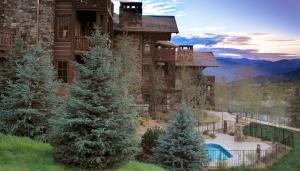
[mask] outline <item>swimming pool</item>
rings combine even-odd
[[[232,157],[232,154],[220,145],[216,144],[209,143],[211,144],[205,144],[205,147],[208,152],[209,159],[210,161],[221,160],[225,160]]]

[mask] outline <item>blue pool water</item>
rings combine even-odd
[[[217,144],[205,144],[205,147],[208,152],[208,154],[210,161],[221,160],[225,160],[232,157],[232,155],[225,149],[221,146]]]

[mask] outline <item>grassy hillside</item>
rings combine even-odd
[[[28,138],[23,138],[12,136],[8,136],[0,134],[0,171],[75,171],[80,169],[73,168],[69,168],[58,164],[54,162],[52,155],[52,147],[48,144],[35,141]],[[153,165],[140,163],[135,161],[130,162],[125,164],[118,168],[112,170],[114,171],[163,171],[165,170]]]
[[[66,167],[58,164],[54,162],[52,155],[52,147],[48,144],[35,141],[28,138],[23,138],[11,136],[7,136],[0,134],[0,171],[61,171],[84,171],[79,169]],[[294,150],[271,167],[266,169],[252,169],[240,168],[230,169],[227,171],[296,171],[300,170],[300,132],[295,132],[295,146]],[[131,161],[115,169],[106,171],[163,171],[165,170],[153,165],[141,163],[135,161]]]

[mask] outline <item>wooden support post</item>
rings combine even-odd
[[[36,26],[37,38],[36,42],[37,41],[38,44],[39,40],[40,33],[38,32],[40,32],[39,27],[39,23],[40,9],[40,0],[37,0],[36,4],[37,2],[37,11],[36,16],[37,14],[36,21]]]

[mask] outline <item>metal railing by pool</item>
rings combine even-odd
[[[225,157],[223,152],[218,150],[209,150],[208,153],[210,159],[208,167],[208,170],[220,170],[228,168],[237,167],[258,168],[263,168],[268,167],[272,165],[279,159],[286,154],[291,149],[288,147],[283,145],[277,144],[275,144],[266,150],[261,150],[259,153],[255,150],[226,150],[231,154],[231,158],[227,156]]]

